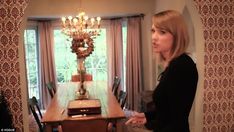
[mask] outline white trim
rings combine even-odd
[[[195,5],[194,1],[189,0],[185,0],[187,8],[191,16],[191,18],[195,28],[194,29],[194,40],[196,52],[196,62],[199,76],[197,90],[195,99],[194,104],[194,113],[193,111],[194,117],[194,123],[192,127],[191,132],[202,132],[203,126],[203,98],[204,80],[204,46],[205,42],[203,34],[203,28],[200,17],[198,13],[198,11],[195,7]]]

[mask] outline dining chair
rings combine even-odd
[[[39,128],[39,130],[40,132],[44,132],[44,124],[41,123],[41,121],[44,111],[41,111],[39,106],[37,98],[34,96],[33,97],[29,99],[28,104],[30,109],[37,124]],[[59,131],[57,125],[55,128],[54,125],[52,128],[52,132],[57,132]]]
[[[118,97],[118,102],[119,102],[122,109],[124,108],[126,101],[127,96],[127,92],[125,92],[122,90],[120,90]]]
[[[31,111],[34,117],[34,118],[36,121],[39,128],[40,132],[43,132],[44,128],[44,126],[42,123],[41,125],[42,113],[41,111],[37,100],[35,96],[33,96],[33,97],[29,99],[28,104]]]
[[[127,96],[127,92],[125,92],[122,90],[121,89],[118,95],[118,98],[117,99],[122,109],[124,108],[126,101]],[[112,132],[116,132],[116,126],[117,122],[115,121],[111,121],[113,122],[109,122],[108,126],[108,130]]]
[[[121,79],[117,76],[115,76],[114,81],[112,88],[112,91],[115,97],[118,99],[118,88],[120,84]]]
[[[71,82],[79,82],[80,80],[80,75],[72,75]],[[87,81],[92,81],[93,79],[92,74],[90,74],[86,73],[85,76],[84,80]]]
[[[51,97],[52,99],[55,93],[56,93],[55,86],[53,82],[48,82],[46,85],[46,87],[48,90]]]
[[[93,80],[92,75],[93,74],[85,74],[85,81],[92,81]]]
[[[104,119],[90,119],[82,120],[78,120],[74,118],[75,119],[64,120],[61,122],[62,132],[95,132],[93,131],[98,132],[107,132],[108,130],[108,121]]]

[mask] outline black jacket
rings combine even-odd
[[[152,128],[155,132],[189,132],[188,118],[193,101],[195,96],[198,78],[198,74],[196,66],[192,59],[186,54],[183,54],[178,57],[172,60],[168,66],[161,75],[160,81],[153,93],[153,101],[155,105],[155,110],[153,111],[145,112],[147,122],[146,126],[151,124]]]

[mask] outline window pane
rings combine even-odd
[[[37,31],[36,28],[34,29],[29,29],[25,30],[24,35],[25,52],[27,74],[28,86],[28,90],[29,98],[33,97],[34,95],[38,100],[39,98],[39,93],[38,72],[38,55],[37,48],[38,50],[36,32]]]
[[[106,29],[101,29],[101,33],[94,41],[94,51],[88,58],[87,56],[85,64],[86,66],[86,71],[87,73],[91,73],[93,76],[93,80],[106,81],[107,81],[107,57],[106,34]]]
[[[77,67],[76,54],[71,52],[71,39],[65,35],[60,32],[62,31],[57,29],[55,30],[54,31],[55,53],[55,61],[57,77],[58,82],[67,82],[71,80],[71,76],[75,74],[77,74]],[[106,80],[107,82],[107,69],[106,40],[106,31],[105,29],[101,29],[101,34],[94,41],[94,50],[92,54],[88,57],[85,59],[86,72],[92,74],[93,78],[93,80]]]
[[[123,87],[124,87],[123,89],[125,92],[126,88],[126,82],[125,84],[126,80],[126,53],[127,39],[127,23],[125,20],[122,25],[122,29],[123,43],[123,71],[124,75],[122,80],[124,85]]]
[[[71,44],[70,43],[71,39],[60,32],[62,31],[57,29],[53,31],[55,32],[54,33],[55,55],[55,62],[57,78],[58,82],[66,82],[70,81],[72,73],[76,71],[76,55],[72,53],[70,48]]]

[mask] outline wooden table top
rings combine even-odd
[[[76,92],[79,86],[79,82],[72,82],[61,84],[59,84],[58,89],[50,104],[46,110],[45,114],[43,115],[42,122],[45,123],[58,123],[64,120],[65,119],[69,119],[83,120],[93,118],[102,118],[111,120],[114,119],[118,119],[125,118],[125,117],[124,113],[116,99],[111,90],[111,88],[107,88],[107,86],[106,82],[105,82],[86,81],[84,85],[86,86],[89,93],[91,99],[100,99],[101,105],[101,114],[89,115],[76,118],[73,118],[67,114],[67,106],[69,101],[74,100],[75,100],[76,96]]]

